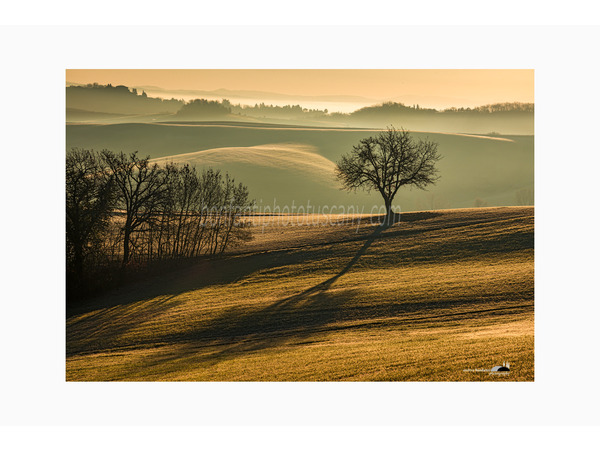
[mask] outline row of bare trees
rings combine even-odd
[[[136,153],[126,154],[107,151],[98,152],[84,149],[73,149],[67,152],[66,165],[66,220],[67,284],[77,292],[85,291],[86,283],[102,268],[120,268],[121,273],[128,267],[146,266],[152,262],[218,254],[239,243],[251,239],[251,232],[244,216],[252,207],[247,187],[217,170],[207,169],[200,171],[189,165],[168,164],[161,166],[150,161],[149,157],[141,158]]]

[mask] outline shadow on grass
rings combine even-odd
[[[181,371],[181,362],[211,366],[222,362],[272,348],[292,347],[313,344],[322,340],[321,333],[333,332],[354,329],[367,329],[371,332],[381,327],[397,326],[402,327],[418,326],[436,327],[461,320],[506,320],[533,312],[533,302],[524,302],[522,298],[508,302],[502,297],[495,306],[493,296],[483,299],[460,299],[416,302],[382,302],[371,305],[351,305],[349,300],[361,293],[345,290],[340,292],[321,289],[316,291],[307,291],[277,302],[265,308],[248,312],[236,309],[230,310],[218,319],[205,326],[189,332],[170,335],[163,340],[170,344],[180,344],[174,349],[152,356],[148,362],[149,366],[158,366],[163,374]]]
[[[227,255],[225,258],[213,257],[198,258],[189,262],[187,267],[178,266],[158,276],[118,287],[107,293],[78,304],[67,306],[67,318],[104,309],[131,304],[148,299],[167,295],[172,298],[189,291],[213,285],[225,285],[233,283],[258,271],[278,266],[284,261],[288,264],[294,264],[322,256],[322,251],[317,244],[310,243],[293,248],[259,251]],[[365,244],[344,270],[340,272],[335,279],[347,272],[366,251],[373,241],[392,225],[399,222],[415,222],[429,219],[442,214],[433,212],[395,214],[393,224],[382,224],[383,216],[371,216],[360,219],[360,223],[365,224],[365,230],[376,227],[372,234],[363,233],[346,236],[338,240],[327,242],[326,245],[361,241],[365,239]],[[385,236],[393,237],[408,231],[397,230]],[[298,254],[297,249],[302,249],[305,254]]]
[[[420,316],[427,314],[438,320],[455,315],[449,310],[464,306],[484,309],[490,306],[506,306],[506,300],[523,302],[530,294],[526,293],[520,298],[511,299],[499,298],[497,304],[492,293],[484,298],[434,299],[416,302],[402,302],[399,297],[370,304],[356,304],[362,293],[349,289],[341,290],[331,289],[335,282],[344,275],[350,273],[359,260],[382,235],[386,239],[401,235],[410,236],[424,231],[391,227],[381,223],[370,233],[338,241],[343,242],[364,242],[343,267],[328,279],[299,293],[284,298],[262,308],[240,306],[231,308],[215,319],[204,321],[200,318],[188,330],[142,339],[141,345],[181,344],[192,352],[200,347],[208,349],[196,360],[210,364],[250,352],[293,342],[326,330],[351,327],[354,321],[404,316],[402,320],[426,320],[413,317],[417,312]],[[86,317],[73,317],[72,326],[67,326],[67,355],[120,348],[122,336],[130,330],[156,318],[185,301],[176,298],[180,294],[213,285],[228,285],[261,270],[310,263],[330,255],[331,249],[309,244],[302,248],[267,251],[202,261],[189,268],[151,282],[124,288],[89,305]],[[479,243],[488,246],[487,251],[511,251],[515,248],[533,248],[532,232],[519,235],[517,241],[508,243],[504,237]],[[423,249],[405,249],[402,257],[393,264],[419,257],[435,260],[440,257],[439,243],[433,251],[423,254]],[[439,213],[423,212],[402,214],[400,222],[416,222],[436,217]],[[185,349],[181,352],[155,358],[150,363],[173,363],[185,353]],[[492,308],[486,314],[512,314],[511,310]],[[444,228],[434,222],[425,224],[425,231]],[[451,244],[443,253],[456,256],[456,244]],[[490,220],[472,220],[467,222],[478,226]],[[458,220],[448,228],[464,226],[463,220]],[[470,246],[474,244],[469,241],[457,244]],[[119,308],[132,303],[130,308]],[[517,311],[520,307],[508,305]]]
[[[401,215],[397,214],[392,220],[392,222],[384,222],[377,226],[374,232],[366,238],[365,243],[341,271],[327,280],[315,286],[300,293],[280,301],[282,302],[300,300],[306,297],[320,292],[324,292],[328,290],[334,282],[338,280],[342,276],[347,273],[366,252],[373,242],[381,236],[382,232],[386,230],[399,221]]]
[[[420,301],[403,302],[400,297],[371,303],[355,302],[363,294],[357,289],[336,290],[332,287],[339,278],[349,273],[359,260],[391,225],[381,224],[365,239],[364,243],[348,263],[333,276],[311,288],[272,303],[266,307],[257,309],[237,307],[227,310],[224,314],[208,323],[199,323],[193,330],[172,334],[164,338],[164,342],[182,344],[178,351],[157,356],[153,359],[154,363],[163,365],[166,371],[170,366],[177,372],[177,361],[184,355],[197,363],[210,365],[258,351],[285,345],[293,346],[313,343],[316,336],[323,332],[361,327],[389,326],[389,318],[399,325],[408,325],[416,323],[429,323],[434,325],[455,320],[513,316],[531,312],[533,308],[533,292],[520,292],[510,299],[501,293],[497,295],[492,293],[479,297],[468,296],[443,299],[433,298]],[[423,218],[434,217],[425,212]],[[204,348],[202,354],[197,353],[198,348]],[[413,220],[422,220],[419,216]]]
[[[307,260],[307,251],[299,252],[282,251],[237,257],[234,264],[230,259],[205,261],[186,271],[183,277],[180,272],[174,280],[162,279],[160,285],[143,285],[143,291],[136,291],[136,286],[121,290],[108,299],[102,299],[102,307],[92,304],[87,305],[90,310],[80,326],[67,327],[67,354],[72,354],[95,351],[116,345],[121,337],[130,330],[156,318],[178,305],[182,300],[175,300],[179,294],[206,286],[232,283],[254,272],[286,264],[295,264]],[[248,312],[233,307],[212,323],[192,332],[169,336],[161,341],[171,342],[201,340],[221,341],[248,335],[258,335],[275,331],[295,330],[308,322],[312,327],[324,325],[333,319],[345,296],[335,297],[326,295],[326,291],[339,278],[350,270],[371,245],[390,225],[381,224],[368,236],[360,249],[339,273],[325,281],[301,293],[285,298],[257,311]],[[139,301],[141,305],[123,310],[121,306]],[[153,300],[141,300],[159,296]],[[318,257],[314,254],[311,259]]]
[[[347,307],[348,300],[353,297],[351,289],[340,292],[331,292],[330,288],[339,278],[348,273],[374,242],[399,219],[397,215],[391,223],[382,223],[366,238],[364,243],[352,258],[338,273],[324,281],[308,289],[275,302],[264,308],[248,311],[243,308],[232,308],[210,323],[188,332],[173,334],[164,339],[168,342],[176,342],[202,344],[221,347],[202,357],[205,362],[215,362],[242,354],[280,345],[294,338],[306,338],[313,334],[324,330],[324,328],[339,322],[346,322],[368,317],[377,318],[399,314],[398,307],[403,311],[421,309],[424,305],[407,305],[396,302],[365,307],[361,306]],[[176,354],[171,357],[166,356],[160,357],[160,362],[167,362],[171,359],[178,359]]]

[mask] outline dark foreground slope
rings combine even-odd
[[[143,284],[130,286],[95,300],[77,311],[71,311],[67,321],[67,380],[527,380],[534,380],[534,294],[533,207],[512,207],[405,213],[399,223],[381,232],[364,216],[361,224],[337,222],[298,226],[272,223],[257,229],[257,239],[247,248],[218,260],[211,260]],[[508,375],[494,375],[474,369],[488,369],[505,361],[512,367]]]

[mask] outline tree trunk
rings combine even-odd
[[[386,216],[384,220],[384,223],[389,225],[393,223],[393,221],[392,200],[387,198],[384,198],[386,214]]]
[[[122,266],[125,267],[129,261],[130,255],[130,230],[126,225],[124,232],[123,253],[123,259]]]
[[[83,245],[78,242],[74,247],[74,271],[76,279],[76,284],[81,284],[83,277]]]

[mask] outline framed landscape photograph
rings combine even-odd
[[[66,69],[66,204],[66,381],[534,381],[534,70],[519,69],[172,69]]]

